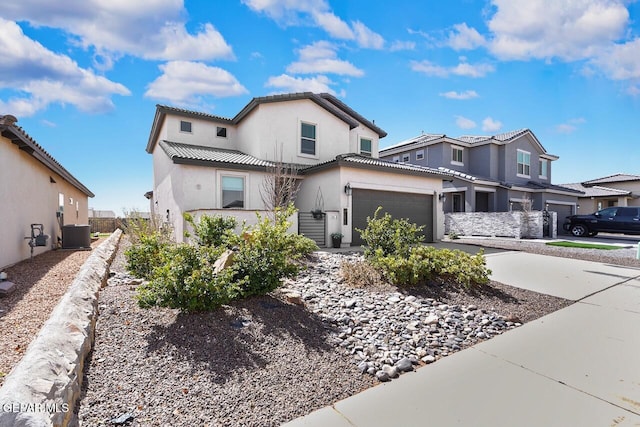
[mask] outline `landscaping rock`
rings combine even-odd
[[[0,297],[7,295],[8,295],[14,291],[16,286],[13,282],[7,281],[0,281]]]
[[[214,263],[214,273],[216,274],[228,267],[233,265],[234,259],[234,253],[232,250],[226,249]]]

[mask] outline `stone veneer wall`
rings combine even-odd
[[[109,267],[115,253],[122,231],[117,229],[108,239],[96,248],[81,268],[73,282],[35,338],[20,361],[6,378],[0,390],[0,426],[27,427],[40,427],[77,425],[74,410],[81,391],[84,362],[93,345],[99,291],[108,278]]]
[[[448,235],[454,233],[461,236],[481,236],[500,237],[527,238],[543,238],[543,211],[537,211],[526,212],[522,211],[513,211],[511,212],[497,212],[449,213],[445,214],[445,231]],[[555,238],[557,235],[556,216],[558,215],[554,212],[550,212],[550,237]]]

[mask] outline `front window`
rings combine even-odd
[[[316,126],[312,124],[305,123],[301,123],[301,142],[300,153],[315,156],[316,154]]]
[[[423,160],[424,158],[424,150],[420,150],[416,152],[416,160]]]
[[[393,156],[393,161],[394,163],[398,163],[400,161],[400,157],[398,156]]]
[[[222,208],[244,208],[244,177],[226,176],[222,176],[221,180],[222,182]]]
[[[180,121],[180,131],[183,132],[191,133],[192,131],[192,123],[188,121]]]
[[[362,138],[360,140],[360,154],[371,157],[372,152],[372,142],[370,139]]]
[[[539,177],[543,179],[547,179],[548,177],[548,161],[544,159],[540,159],[539,162],[539,166],[540,170]]]
[[[457,165],[463,165],[463,148],[461,147],[457,147],[453,146],[452,149],[452,159],[451,163]]]
[[[524,177],[530,177],[530,154],[531,153],[519,150],[517,152],[517,175]]]
[[[402,159],[403,162],[409,162],[410,160],[410,154],[403,154]]]
[[[225,127],[217,127],[217,131],[216,133],[217,137],[226,138],[227,136],[227,128]]]

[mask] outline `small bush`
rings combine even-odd
[[[229,302],[235,293],[232,281],[234,273],[232,269],[224,269],[218,273],[214,273],[214,263],[225,249],[206,246],[194,246],[187,244],[179,244],[166,249],[162,254],[162,265],[155,269],[152,280],[139,286],[136,297],[140,306],[144,308],[156,306],[180,309],[187,312],[209,310]]]
[[[235,238],[234,231],[237,225],[236,217],[216,215],[212,216],[206,215],[202,215],[196,223],[192,215],[184,212],[183,216],[186,221],[192,228],[196,239],[196,243],[201,246],[220,246],[231,247]],[[191,237],[190,233],[185,232],[185,237]]]
[[[367,261],[343,261],[340,266],[341,276],[344,281],[351,286],[357,287],[378,286],[384,284],[380,272]]]
[[[163,264],[162,252],[170,245],[160,233],[155,232],[150,234],[141,234],[136,238],[137,243],[133,244],[125,251],[126,265],[127,270],[134,275],[141,278],[150,279],[153,274],[153,270]]]
[[[474,285],[488,284],[491,272],[486,266],[486,260],[482,249],[477,255],[471,255],[459,250],[437,249],[431,246],[419,246],[411,249],[410,256],[406,258],[395,256],[382,256],[381,251],[374,257],[372,262],[392,284],[400,286],[407,285],[417,285],[426,283],[431,280],[437,279],[444,282],[454,282],[469,288]]]
[[[137,244],[141,242],[142,237],[147,237],[155,234],[157,238],[161,243],[170,243],[173,241],[172,234],[172,230],[170,226],[162,221],[161,217],[157,215],[152,215],[148,218],[144,217],[137,210],[133,210],[125,213],[125,219],[123,222],[123,230],[132,244]]]
[[[393,219],[391,215],[386,212],[382,217],[378,217],[383,207],[378,207],[374,214],[373,218],[367,216],[367,226],[365,230],[357,229],[365,243],[365,257],[368,259],[375,255],[377,251],[381,251],[383,256],[396,255],[405,258],[409,256],[410,248],[420,243],[424,240],[424,236],[418,234],[423,231],[424,226],[419,226],[404,219]]]

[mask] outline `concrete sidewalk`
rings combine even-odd
[[[495,280],[580,301],[575,304],[501,335],[449,356],[390,382],[372,388],[286,424],[287,427],[310,426],[366,427],[389,426],[599,426],[640,426],[640,270],[598,263],[513,252],[502,252],[486,256]]]

